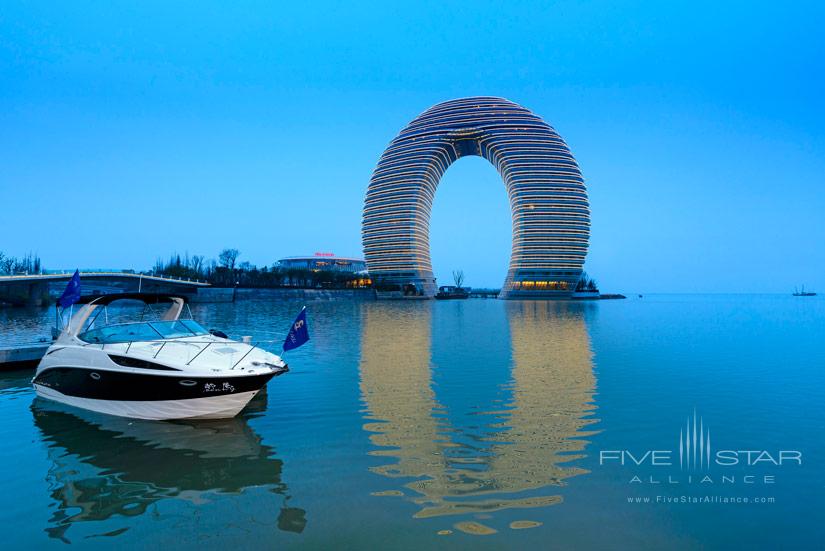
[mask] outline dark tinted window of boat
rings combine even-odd
[[[173,371],[180,371],[178,370],[164,365],[133,357],[108,354],[111,360],[121,366],[146,369],[164,370]]]

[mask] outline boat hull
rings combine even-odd
[[[196,375],[123,372],[81,367],[51,367],[37,374],[33,382],[38,396],[66,404],[107,414],[142,419],[160,420],[175,419],[212,419],[232,417],[238,414],[271,378],[283,371],[248,374],[223,374],[211,376]]]
[[[259,391],[252,391],[212,397],[171,400],[160,400],[138,401],[92,399],[66,395],[53,389],[40,385],[34,384],[38,396],[75,407],[110,415],[147,420],[200,419],[219,419],[235,417],[254,397]]]

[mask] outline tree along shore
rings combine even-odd
[[[277,265],[258,267],[248,262],[237,262],[240,252],[236,249],[224,249],[219,254],[217,260],[206,260],[204,256],[198,255],[193,256],[174,254],[166,261],[159,259],[151,273],[163,276],[206,281],[216,287],[269,288],[338,289],[353,289],[370,287],[371,282],[365,274],[341,271],[316,270],[296,268],[285,268]]]

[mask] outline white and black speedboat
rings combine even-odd
[[[168,295],[128,293],[80,299],[83,304],[46,352],[37,369],[33,384],[39,396],[74,406],[112,415],[151,420],[228,418],[238,414],[271,378],[288,371],[288,367],[280,357],[248,343],[231,340],[221,333],[208,331],[192,319],[180,319],[186,303],[185,298]],[[121,300],[140,301],[153,312],[160,305],[165,307],[158,320],[108,324],[108,305]]]

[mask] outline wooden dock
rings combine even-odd
[[[36,367],[51,343],[39,343],[7,348],[0,348],[0,371],[9,371],[25,369],[32,369]]]

